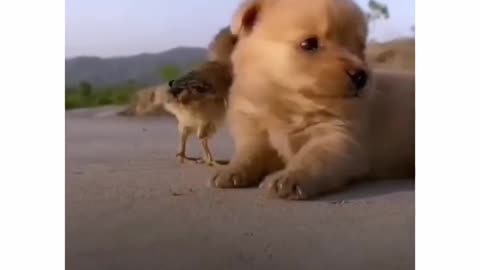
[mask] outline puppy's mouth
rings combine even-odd
[[[351,93],[353,97],[360,97],[364,91],[363,91],[366,87],[369,79],[369,75],[366,71],[362,69],[357,69],[359,70],[347,70],[346,73],[350,80],[352,84],[352,88]]]

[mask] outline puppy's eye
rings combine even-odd
[[[319,43],[318,38],[312,37],[310,37],[301,42],[300,46],[302,50],[309,52],[316,52],[319,48]]]

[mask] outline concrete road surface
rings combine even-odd
[[[338,269],[375,270],[414,269],[414,182],[410,180],[385,181],[353,186],[346,191],[307,202],[297,202],[268,199],[260,189],[220,190],[207,187],[206,182],[213,170],[197,164],[178,164],[175,157],[177,146],[176,121],[170,118],[124,118],[115,116],[112,108],[66,112],[66,269],[104,270],[179,269]],[[223,132],[213,142],[212,149],[218,158],[229,158],[232,152],[232,145],[227,133]],[[200,155],[198,141],[191,141],[192,154]]]

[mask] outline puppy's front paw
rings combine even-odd
[[[269,195],[276,197],[293,200],[305,200],[311,198],[307,193],[306,186],[302,185],[302,181],[301,176],[295,174],[286,170],[281,170],[266,177],[260,187],[266,190]]]
[[[211,178],[209,182],[210,186],[218,188],[241,188],[250,187],[256,185],[259,181],[258,177],[254,173],[250,172],[248,168],[244,167],[234,166],[226,166],[226,167],[218,170],[215,175]]]

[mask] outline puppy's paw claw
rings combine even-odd
[[[250,178],[249,180],[247,174],[240,169],[236,168],[230,168],[226,167],[217,171],[217,173],[211,178],[209,182],[210,186],[217,188],[240,188],[249,187],[253,184]]]
[[[304,189],[300,184],[300,182],[298,178],[292,174],[284,170],[268,175],[262,184],[261,183],[261,188],[265,189],[270,196],[278,197],[280,198],[292,200],[305,200],[309,198]]]

